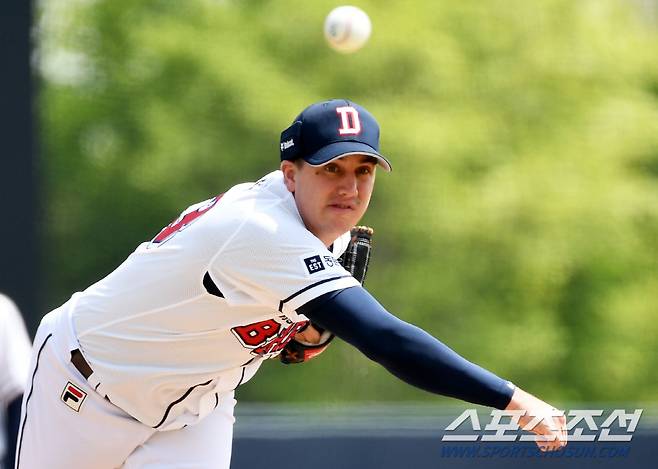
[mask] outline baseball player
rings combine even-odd
[[[0,294],[0,469],[12,467],[20,414],[20,408],[21,400],[27,379],[30,360],[30,352],[31,344],[21,314],[12,300],[4,295]]]
[[[120,468],[229,468],[236,389],[251,378],[266,359],[285,354],[285,362],[305,361],[320,352],[336,334],[404,381],[429,391],[501,409],[521,409],[544,416],[554,411],[551,406],[463,358],[424,331],[393,316],[364,289],[353,273],[360,268],[360,281],[365,273],[362,247],[372,232],[362,228],[353,229],[368,208],[377,169],[391,171],[390,163],[379,151],[379,127],[374,117],[362,107],[348,100],[332,100],[310,105],[281,133],[281,168],[252,183],[239,184],[224,193],[194,205],[136,250],[114,271],[44,317],[36,335],[28,394],[24,400],[16,467],[20,469]],[[554,417],[555,428],[545,419],[533,431],[556,439],[538,443],[548,450],[564,446],[565,417]],[[347,251],[356,255],[359,268],[344,268]]]

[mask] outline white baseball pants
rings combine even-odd
[[[16,469],[183,469],[229,469],[232,444],[234,398],[233,393],[221,397],[217,408],[208,416],[196,424],[178,430],[158,431],[141,423],[94,391],[91,385],[70,362],[70,352],[78,347],[71,331],[64,328],[54,312],[44,318],[35,337],[29,383],[23,399],[21,424],[16,455]]]

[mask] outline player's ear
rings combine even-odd
[[[289,192],[294,193],[295,191],[295,180],[297,169],[295,163],[287,160],[281,161],[280,170],[282,171],[284,178],[284,182]]]

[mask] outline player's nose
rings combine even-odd
[[[358,188],[357,179],[356,175],[347,173],[340,179],[338,188],[338,192],[341,196],[346,197],[356,197],[358,194]]]

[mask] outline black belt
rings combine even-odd
[[[79,349],[74,349],[76,350],[71,351],[71,362],[74,366],[82,375],[86,380],[94,372],[83,356]]]

